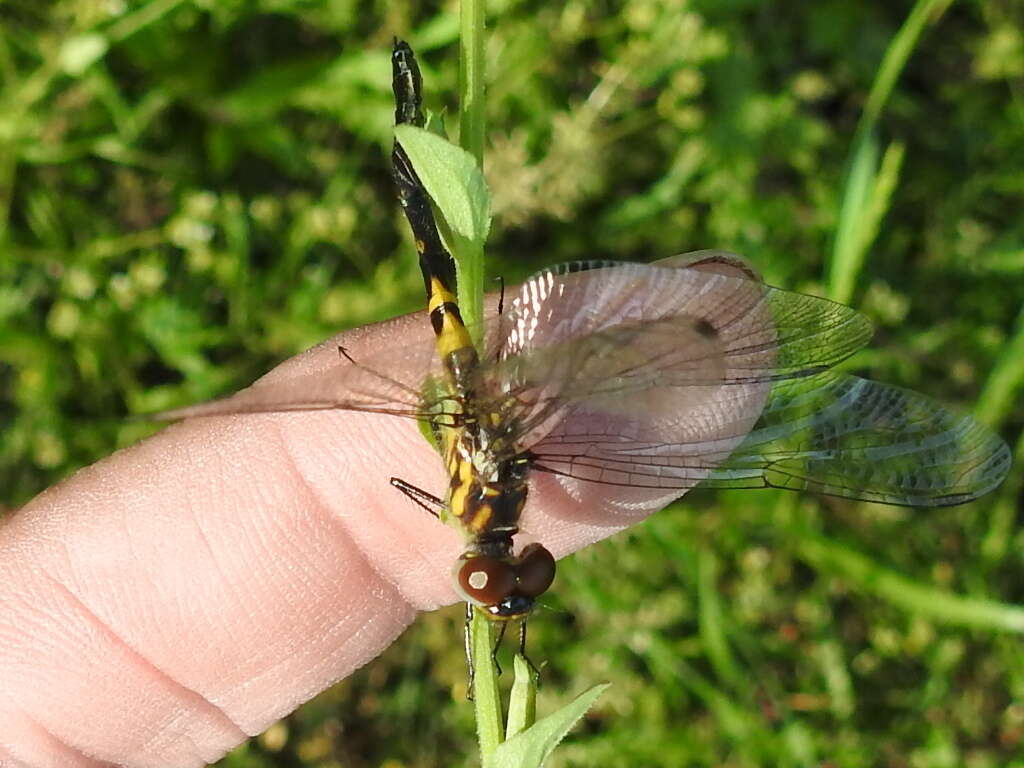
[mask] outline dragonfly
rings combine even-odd
[[[918,393],[837,371],[835,367],[869,342],[873,330],[865,316],[842,304],[769,286],[743,258],[723,251],[696,251],[651,264],[583,261],[552,266],[533,275],[490,313],[483,329],[466,328],[457,303],[452,259],[440,235],[428,195],[401,145],[393,144],[393,174],[401,206],[414,236],[425,287],[429,322],[409,332],[406,342],[353,356],[341,346],[334,370],[254,385],[230,397],[165,413],[164,418],[337,409],[411,418],[426,424],[436,439],[450,482],[442,497],[393,477],[391,484],[464,535],[465,546],[453,569],[453,585],[467,605],[467,637],[474,610],[502,626],[520,622],[520,651],[525,644],[525,620],[555,578],[555,558],[540,542],[514,549],[522,514],[537,473],[552,476],[572,495],[584,486],[606,487],[627,506],[662,507],[692,488],[780,488],[911,507],[954,505],[970,501],[996,488],[1009,470],[1010,454],[1006,444],[985,426]],[[422,124],[422,77],[410,46],[396,39],[392,57],[396,123]]]

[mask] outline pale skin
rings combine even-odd
[[[450,572],[465,544],[463,537],[389,486],[393,475],[441,497],[448,484],[441,459],[409,418],[338,410],[190,418],[83,470],[31,502],[0,525],[0,768],[93,768],[97,766],[189,768],[210,763],[376,657],[422,612],[458,601]],[[539,540],[558,558],[628,527],[683,493],[679,490],[647,490],[579,481],[534,471],[517,546]],[[374,350],[433,340],[425,312],[345,332],[275,368],[263,381],[335,374],[342,345],[353,360],[368,359]],[[712,423],[726,411],[746,413],[750,429],[763,401],[763,387],[724,390],[722,403],[709,402],[697,421]],[[661,263],[749,279],[751,272],[735,260],[694,253]],[[757,311],[730,331],[738,337],[765,324]],[[683,389],[679,406],[693,405]]]
[[[109,765],[174,767],[200,766],[214,760],[377,656],[422,612],[457,601],[450,570],[464,544],[460,533],[436,520],[388,485],[394,475],[441,496],[447,483],[440,460],[411,419],[335,410],[190,419],[85,469],[33,500],[0,526],[0,766],[80,768]],[[558,557],[622,529],[664,503],[664,495],[583,483],[564,487],[552,476],[536,473],[518,546],[539,538]],[[369,345],[399,343],[425,316],[419,314],[348,332],[276,368],[269,377],[318,368],[336,360],[338,343],[356,356]]]

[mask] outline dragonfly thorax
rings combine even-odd
[[[448,463],[451,477],[448,500],[449,511],[469,539],[498,538],[511,538],[518,530],[518,521],[526,501],[528,462],[524,456],[504,456],[487,442],[486,430],[467,427],[451,447]]]

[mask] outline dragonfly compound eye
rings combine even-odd
[[[546,548],[539,544],[534,543],[525,547],[522,551],[516,571],[517,580],[516,593],[532,597],[536,597],[544,593],[552,584],[555,574],[556,566],[554,557]]]
[[[516,587],[516,571],[512,564],[497,558],[481,555],[466,554],[462,556],[455,566],[455,578],[457,589],[468,602],[483,606],[495,605],[511,595]]]

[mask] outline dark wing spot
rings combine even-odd
[[[718,337],[718,333],[715,327],[706,319],[699,319],[694,323],[694,328],[699,335],[708,340],[712,340]]]

